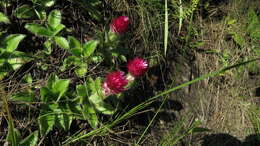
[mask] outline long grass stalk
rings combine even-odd
[[[164,32],[164,53],[166,57],[168,42],[168,7],[167,0],[165,0],[165,17]]]

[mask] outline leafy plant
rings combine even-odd
[[[69,36],[68,38],[68,42],[65,38],[61,37],[55,37],[55,40],[58,45],[63,48],[67,49],[72,55],[67,57],[64,61],[63,65],[61,68],[62,71],[67,69],[71,66],[73,65],[77,68],[75,68],[75,74],[76,72],[77,76],[82,77],[87,73],[88,69],[88,63],[89,63],[93,60],[92,55],[96,49],[99,42],[100,41],[95,40],[91,40],[87,42],[82,45],[77,39],[71,36]]]
[[[72,113],[69,107],[69,99],[66,95],[68,88],[70,80],[66,79],[60,79],[55,75],[51,75],[48,81],[46,86],[45,86],[40,89],[41,101],[45,104],[41,105],[41,107],[40,114],[38,118],[38,121],[41,135],[45,135],[49,133],[48,132],[52,130],[52,129],[55,125],[61,127],[65,130],[68,130],[72,121],[73,117]]]
[[[12,144],[12,146],[33,146],[37,145],[38,139],[38,131],[35,131],[26,137],[27,138],[21,139],[21,135],[19,131],[16,129],[14,129],[14,132],[12,136],[10,126],[9,128],[8,132],[9,131],[7,135],[6,140]],[[12,137],[13,135],[15,139],[12,139]]]
[[[3,78],[8,72],[13,71],[17,69],[23,65],[26,62],[30,60],[30,57],[28,56],[24,53],[20,51],[16,51],[17,48],[21,40],[22,41],[25,37],[25,35],[21,34],[11,34],[2,40],[0,46],[0,79],[4,79]]]
[[[9,19],[4,13],[0,12],[0,23],[3,22],[4,23],[8,23],[6,24],[10,23],[10,20]]]
[[[26,19],[31,18],[38,17],[38,19],[42,20],[46,19],[46,9],[54,5],[56,0],[30,0],[32,3],[32,5],[26,4],[20,6],[15,9],[14,13],[17,18],[23,19]]]
[[[47,38],[47,39],[44,44],[44,46],[47,50],[45,52],[46,54],[50,54],[52,51],[52,44],[53,46],[54,42],[58,42],[60,44],[59,42],[64,38],[58,35],[65,27],[65,25],[61,24],[61,12],[58,10],[52,10],[48,16],[47,22],[49,22],[45,25],[42,25],[34,23],[27,23],[25,26],[26,29],[37,36],[42,36]],[[63,47],[67,47],[65,46],[63,45]]]

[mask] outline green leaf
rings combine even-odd
[[[40,90],[41,100],[43,102],[47,102],[52,101],[57,99],[57,97],[54,97],[51,92],[49,88],[45,87],[42,87]]]
[[[61,24],[58,24],[54,30],[53,32],[53,36],[57,35],[59,32],[65,28],[65,25]]]
[[[12,34],[10,35],[3,40],[5,41],[3,41],[5,45],[5,51],[10,52],[12,52],[17,49],[18,46],[21,40],[23,40],[25,37],[25,35],[21,34]]]
[[[25,92],[20,92],[15,94],[11,96],[10,100],[13,101],[19,101],[28,102],[32,102],[34,98],[34,93],[33,92],[23,91]]]
[[[6,24],[10,23],[10,20],[9,19],[4,13],[0,12],[0,22],[6,23]]]
[[[74,48],[69,51],[75,56],[78,57],[80,57],[81,59],[82,55],[82,49],[80,48]],[[80,62],[81,62],[81,61],[80,60]]]
[[[57,77],[57,74],[56,76],[53,72],[49,77],[48,81],[47,82],[47,86],[50,90],[51,88],[52,90],[54,83],[58,80],[60,79]]]
[[[61,12],[58,10],[53,10],[53,12],[52,10],[48,16],[48,24],[54,31],[55,29],[61,22]]]
[[[78,77],[84,77],[86,74],[88,70],[88,65],[85,63],[81,63],[80,66],[79,66],[75,69],[75,73],[76,73]]]
[[[60,99],[64,94],[67,90],[69,85],[70,80],[68,79],[61,79],[63,80],[59,80],[55,82],[52,89],[51,90],[54,94],[58,94],[58,98],[56,102],[58,102]]]
[[[15,14],[15,15],[17,18],[24,19],[30,18],[35,16],[35,13],[33,7],[26,4],[21,6],[17,8],[16,7]]]
[[[83,98],[88,96],[89,94],[88,95],[88,90],[86,86],[87,85],[77,85],[76,88],[77,95],[83,97]]]
[[[77,49],[82,50],[81,43],[74,37],[70,36],[68,37],[70,49]]]
[[[83,53],[84,57],[89,57],[91,54],[92,56],[92,54],[95,50],[96,49],[99,42],[96,40],[92,40],[83,45]]]
[[[83,106],[82,112],[84,119],[86,119],[89,123],[92,128],[97,128],[98,122],[98,118],[95,111],[94,107],[93,107],[88,101],[84,103]]]
[[[37,145],[38,137],[38,131],[35,131],[32,133],[24,139],[21,141],[20,141],[19,145],[22,146],[36,146]]]
[[[66,131],[68,131],[72,122],[73,118],[73,117],[69,108],[67,104],[60,106],[56,109],[54,110],[57,116],[56,122]]]
[[[50,40],[46,40],[43,45],[44,45],[45,51],[44,49],[44,53],[47,53],[45,54],[50,55],[52,51],[52,41]]]
[[[27,25],[26,23],[25,28],[32,33],[34,33],[36,35],[48,37],[52,37],[53,33],[53,32],[46,28],[38,24],[32,23],[28,24]]]
[[[42,112],[38,118],[38,122],[40,129],[41,136],[42,135],[47,135],[49,131],[51,131],[52,130],[55,123],[56,117],[57,116],[49,111],[47,111],[48,109],[45,109],[43,108]],[[49,106],[47,107],[49,108]]]
[[[67,49],[69,49],[69,43],[66,39],[66,38],[60,36],[56,36],[55,38],[54,36],[54,39],[57,45],[62,48]]]
[[[96,109],[100,112],[107,115],[112,115],[115,111],[115,109],[109,104],[104,102],[101,96],[97,95],[98,94],[94,94],[90,96],[89,99],[90,103],[94,105],[95,109]]]
[[[69,67],[77,62],[81,62],[80,58],[79,58],[75,56],[69,56],[64,60],[63,65],[60,69],[61,71],[65,71],[65,70],[69,68],[67,67]]]

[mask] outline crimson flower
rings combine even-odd
[[[138,77],[144,74],[148,69],[148,65],[147,61],[141,58],[137,57],[133,59],[134,60],[129,61],[127,65],[128,71],[132,76],[137,77]]]
[[[124,74],[124,72],[120,71],[116,71],[109,73],[106,77],[106,79],[102,86],[105,93],[105,95],[117,94],[122,92],[126,89],[124,87],[128,84],[128,80],[126,78]]]
[[[120,34],[124,33],[124,31],[125,33],[127,29],[129,24],[129,18],[126,16],[120,16],[118,17],[113,19],[110,25],[110,30],[115,33]]]

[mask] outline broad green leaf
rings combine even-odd
[[[13,70],[15,70],[19,68],[23,65],[24,61],[20,58],[10,58],[12,59],[8,59],[8,63],[12,66]]]
[[[53,12],[52,10],[48,16],[48,25],[54,30],[61,22],[61,12],[58,10],[53,10]]]
[[[22,146],[36,146],[37,145],[38,137],[38,131],[35,131],[32,133],[24,139],[21,141],[20,141],[19,145]]]
[[[41,114],[38,118],[38,123],[40,128],[40,132],[42,136],[45,135],[47,135],[49,132],[50,131],[52,130],[55,123],[56,117],[56,115],[52,113],[47,111],[42,111],[46,114]]]
[[[54,36],[54,39],[57,45],[62,48],[67,49],[69,49],[69,43],[66,38],[60,36],[56,36],[55,38]]]
[[[0,22],[6,23],[6,24],[10,23],[10,20],[9,19],[4,13],[0,12]]]
[[[77,85],[76,88],[77,95],[83,97],[84,98],[88,96],[89,95],[88,90],[86,86],[87,85]]]
[[[54,94],[58,94],[58,98],[56,102],[60,101],[59,100],[64,94],[67,90],[69,85],[70,80],[68,79],[63,79],[56,81],[54,84],[52,89],[51,90]]]
[[[12,70],[15,70],[22,66],[25,62],[27,62],[31,60],[31,58],[25,55],[27,54],[23,53],[25,52],[15,51],[11,53],[5,52],[0,55],[0,58],[2,58],[4,62],[9,64],[11,66]],[[1,65],[1,61],[0,59],[0,63]]]
[[[94,94],[90,96],[89,99],[90,102],[93,106],[94,104],[95,109],[96,109],[100,112],[107,115],[112,115],[115,111],[115,109],[109,104],[104,102],[101,96],[97,95],[98,94]]]
[[[92,128],[97,128],[98,122],[98,118],[95,111],[94,107],[88,102],[88,101],[84,103],[83,106],[82,113],[84,117],[84,119],[86,119],[89,123]]]
[[[101,56],[93,56],[91,57],[91,61],[93,61],[95,63],[99,63],[103,61],[105,59]]]
[[[67,104],[65,105],[59,106],[56,110],[55,108],[55,112],[57,116],[56,122],[66,131],[68,131],[72,122],[73,118],[73,115],[72,115],[70,110]]]
[[[52,89],[54,84],[57,80],[58,80],[60,79],[56,76],[58,75],[55,75],[53,72],[49,77],[47,83],[47,88]]]
[[[64,60],[63,65],[60,69],[61,71],[65,71],[67,69],[76,62],[80,62],[81,61],[79,57],[73,56],[69,56]]]
[[[21,6],[17,8],[16,7],[15,14],[15,15],[17,18],[24,19],[30,18],[35,16],[35,13],[33,7],[26,4]]]
[[[69,102],[68,105],[70,110],[73,114],[73,117],[76,117],[78,119],[84,120],[83,116],[82,115],[82,111],[81,104],[77,104],[80,102]]]
[[[53,36],[57,35],[59,32],[65,28],[65,25],[61,24],[58,24],[55,28],[53,32]]]
[[[3,44],[4,42],[6,49],[5,47],[5,51],[9,52],[13,52],[18,46],[21,40],[23,40],[25,37],[25,35],[21,34],[12,34],[10,35],[4,39]]]
[[[34,33],[36,35],[48,37],[52,37],[53,33],[53,32],[46,28],[38,24],[32,23],[28,24],[27,25],[26,23],[25,28],[32,33]]]
[[[15,94],[11,96],[10,100],[13,101],[19,101],[28,102],[32,102],[34,98],[34,93],[33,92],[25,91],[24,92],[20,92]]]
[[[73,55],[78,57],[82,57],[82,49],[80,48],[72,48],[74,49],[70,49],[70,51]],[[81,61],[80,60],[80,62],[81,62]]]
[[[99,42],[96,40],[92,40],[83,45],[83,53],[84,57],[89,57],[91,54],[92,56],[92,54],[95,50],[96,49]]]
[[[88,70],[88,67],[86,63],[81,63],[80,66],[79,66],[75,69],[75,73],[76,73],[78,77],[84,77],[86,74]]]
[[[40,90],[41,100],[43,102],[47,102],[52,101],[57,99],[57,97],[54,97],[51,92],[49,88],[45,87],[42,87]]]
[[[76,48],[81,50],[82,46],[81,48],[81,43],[74,37],[72,36],[70,36],[68,37],[70,49],[75,49]]]

